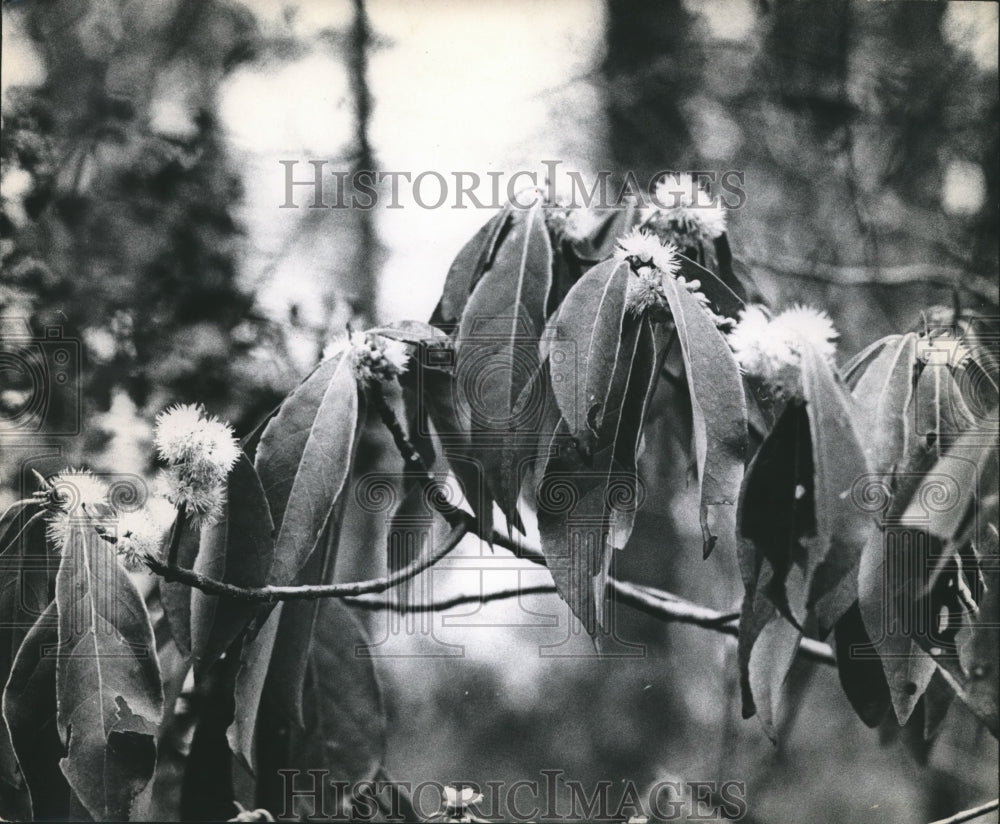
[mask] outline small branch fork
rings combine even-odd
[[[384,577],[361,581],[318,585],[243,587],[218,580],[178,566],[176,546],[180,531],[175,525],[166,562],[149,554],[141,559],[149,569],[166,580],[179,582],[211,594],[252,601],[270,602],[338,597],[361,609],[416,613],[435,612],[467,604],[480,604],[530,595],[548,595],[558,592],[553,584],[518,587],[491,592],[465,595],[419,604],[406,604],[378,596],[423,573],[452,552],[467,535],[476,535],[512,552],[514,556],[546,567],[546,559],[540,549],[520,542],[496,530],[486,537],[476,517],[438,497],[430,494],[427,498],[452,528],[438,548]],[[610,578],[607,589],[613,599],[661,620],[693,625],[734,637],[738,635],[738,613],[723,613],[688,601],[670,593],[643,585]],[[408,469],[420,473],[426,488],[438,482],[410,441],[379,385],[369,386],[369,395]],[[804,658],[830,665],[835,664],[835,658],[828,644],[804,638],[798,650]],[[185,513],[179,512],[178,524]]]

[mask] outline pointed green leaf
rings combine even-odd
[[[113,551],[88,524],[79,523],[71,525],[56,582],[59,650],[56,661],[57,718],[60,736],[67,742],[67,753],[61,764],[62,771],[87,811],[97,820],[127,820],[133,812],[133,801],[151,779],[156,759],[156,736],[163,709],[163,695],[152,629],[143,599],[116,559]]]

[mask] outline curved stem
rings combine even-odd
[[[464,523],[453,528],[441,546],[434,551],[387,576],[370,580],[335,584],[285,586],[243,587],[214,579],[191,570],[173,566],[149,555],[142,558],[147,567],[167,580],[180,582],[210,594],[226,596],[242,600],[273,602],[288,600],[307,600],[329,597],[340,597],[381,593],[418,575],[435,564],[453,550],[468,532],[468,526]]]

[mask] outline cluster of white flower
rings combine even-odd
[[[795,306],[771,318],[763,307],[752,305],[743,311],[737,324],[728,336],[728,341],[743,371],[764,381],[778,394],[790,397],[801,397],[801,381],[800,368],[802,352],[807,345],[832,364],[836,349],[835,344],[838,334],[826,312],[803,306]]]
[[[49,488],[46,497],[49,504],[46,532],[48,540],[54,546],[61,549],[65,544],[69,528],[74,519],[90,517],[95,518],[106,518],[112,511],[108,502],[108,486],[88,470],[67,468],[48,480]]]
[[[642,210],[643,224],[652,227],[660,234],[684,248],[706,244],[722,235],[726,230],[726,212],[717,198],[713,199],[688,173],[674,173],[662,177],[653,191],[653,204]]]
[[[49,487],[46,497],[50,504],[46,533],[47,541],[59,551],[65,547],[71,525],[78,519],[87,519],[104,537],[113,534],[117,553],[127,568],[136,569],[144,555],[157,555],[163,538],[173,519],[175,511],[171,503],[164,498],[150,498],[140,510],[117,512],[109,501],[107,484],[86,470],[68,468],[48,480]]]
[[[409,357],[406,344],[371,332],[352,332],[349,336],[330,344],[324,351],[324,359],[343,353],[359,381],[363,382],[380,381],[389,381],[406,371]]]
[[[157,496],[149,499],[143,507],[138,510],[120,513],[117,518],[115,533],[115,542],[116,550],[126,568],[132,570],[140,568],[144,556],[157,556],[176,513],[172,504],[165,498]]]
[[[195,520],[201,522],[212,522],[220,516],[224,499],[226,477],[242,452],[229,425],[207,415],[203,407],[192,405],[177,405],[157,416],[154,441],[159,455],[169,465],[163,476],[169,500],[177,506],[185,506]]]
[[[665,312],[668,306],[663,285],[664,278],[669,277],[688,290],[719,327],[733,323],[713,311],[707,298],[701,290],[701,282],[697,279],[689,281],[683,276],[678,275],[680,264],[676,246],[672,243],[664,243],[654,234],[638,229],[633,229],[625,236],[619,239],[615,256],[630,263],[635,277],[630,279],[626,300],[628,310],[638,316],[650,311]]]

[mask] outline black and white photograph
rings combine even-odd
[[[997,824],[1000,819],[1000,278],[1000,4],[986,0],[1,0],[0,142],[0,821],[99,822],[743,822],[751,824]]]

